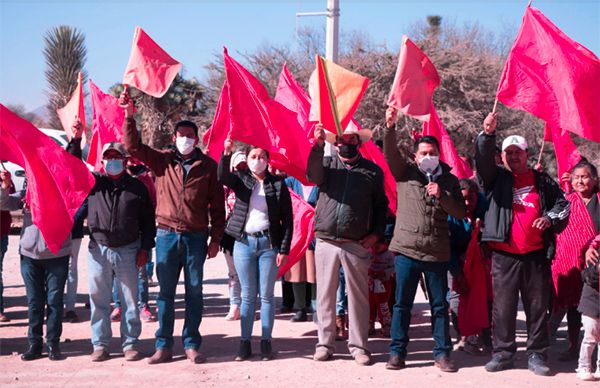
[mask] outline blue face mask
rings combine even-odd
[[[117,176],[121,174],[124,170],[124,164],[123,160],[119,159],[108,159],[105,163],[105,170],[107,174],[113,176]]]

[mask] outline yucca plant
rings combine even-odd
[[[48,94],[48,102],[47,107],[49,114],[48,124],[53,128],[61,129],[62,127],[56,113],[56,109],[63,107],[69,100],[76,87],[77,83],[78,72],[82,71],[82,79],[84,83],[87,78],[87,73],[84,69],[87,53],[84,34],[76,28],[62,25],[48,30],[44,37],[45,46],[44,53],[46,64],[46,69],[45,74],[48,85],[47,96]]]

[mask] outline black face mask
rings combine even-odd
[[[348,159],[352,159],[358,155],[358,145],[356,144],[342,144],[338,146],[339,154],[342,157]]]

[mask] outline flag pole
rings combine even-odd
[[[498,100],[496,97],[493,108],[492,113],[495,113],[496,111],[497,106],[498,102]]]
[[[545,140],[546,139],[542,138],[542,143],[539,154],[537,162],[537,164],[541,164],[541,160],[544,149],[545,144]]]

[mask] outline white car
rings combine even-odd
[[[15,186],[16,191],[22,190],[25,179],[25,173],[24,169],[20,166],[11,162],[5,161],[1,161],[0,167],[7,170],[11,173],[11,177]],[[52,129],[44,128],[39,128],[41,131],[53,139],[60,147],[65,149],[68,143],[68,139],[65,132],[61,130]]]

